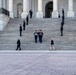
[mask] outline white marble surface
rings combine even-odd
[[[55,52],[57,51],[50,51],[42,52],[44,51],[40,52],[42,51],[38,52],[34,52],[30,51],[32,52],[28,51],[30,52],[20,51],[12,51],[10,52],[6,51],[8,52],[2,51],[4,52],[0,52],[0,75],[76,75],[76,53],[74,50],[73,52],[71,51],[67,52],[63,51],[60,52],[60,51]]]

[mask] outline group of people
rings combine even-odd
[[[22,36],[22,32],[24,29],[24,32],[27,24],[28,26],[29,19],[29,15],[27,15],[26,20],[23,21],[23,27],[21,23],[19,27],[20,36]],[[21,43],[19,38],[17,41],[17,46],[16,50],[19,50],[17,49],[21,50]],[[33,14],[32,10],[32,8],[29,12],[30,16],[31,19]]]
[[[25,32],[26,23],[24,19],[23,23],[23,27],[20,23],[19,29],[20,33],[20,36],[22,36],[22,31],[24,30]],[[16,50],[19,50],[17,49],[21,50],[21,43],[19,38],[17,41],[17,46]]]
[[[25,19],[23,22],[23,27],[20,23],[19,29],[20,33],[20,36],[22,36],[22,31],[24,30],[25,32],[26,24]]]
[[[39,42],[42,43],[43,37],[44,34],[42,30],[41,29],[39,30],[35,30],[34,35],[33,33],[35,42],[36,43],[37,43],[39,38]],[[23,27],[20,23],[19,32],[20,30],[20,36],[22,36],[22,30],[25,30],[26,26],[27,25],[28,25],[29,18],[27,14],[26,21],[24,19],[23,23]],[[61,36],[63,36],[63,31],[64,21],[64,16],[65,18],[64,14],[65,16],[64,11],[64,9],[62,9],[62,20],[60,28]],[[17,45],[17,49],[16,50],[18,50],[18,49],[21,50],[21,46],[20,48],[21,43],[19,39],[18,38]],[[50,50],[51,49],[55,49],[54,45],[54,41],[52,37],[51,42]],[[33,14],[32,10],[31,9],[29,12],[30,16],[31,19]],[[59,17],[60,19],[60,14]]]
[[[34,35],[33,33],[34,36],[35,42],[36,44],[39,37],[39,42],[42,43],[42,41],[43,35],[44,35],[42,30],[41,29],[39,30],[35,30]]]

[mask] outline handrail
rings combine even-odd
[[[9,11],[3,8],[0,8],[0,13],[4,14],[8,16],[9,16]]]

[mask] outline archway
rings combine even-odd
[[[17,6],[17,17],[20,18],[21,18],[21,15],[23,11],[23,6],[20,2]]]
[[[52,17],[53,6],[53,2],[51,1],[49,2],[45,5],[45,18],[49,18]]]

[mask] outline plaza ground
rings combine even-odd
[[[72,51],[72,50],[70,51],[1,51],[0,54],[0,75],[76,75],[76,51]]]

